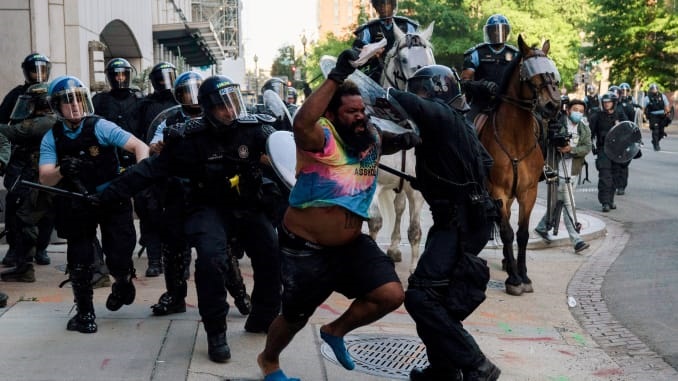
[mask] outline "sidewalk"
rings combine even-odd
[[[56,286],[64,279],[65,245],[52,245],[49,249],[52,265],[36,267],[37,283],[0,283],[0,290],[9,295],[8,307],[0,310],[0,336],[3,350],[0,356],[0,380],[262,380],[255,358],[266,341],[264,335],[246,333],[243,328],[245,318],[232,307],[228,320],[228,339],[233,358],[226,364],[214,363],[208,360],[206,338],[197,312],[194,279],[189,280],[188,309],[186,313],[160,317],[151,316],[149,306],[155,302],[164,290],[163,278],[145,278],[146,256],[135,260],[138,274],[136,302],[116,312],[106,311],[105,300],[111,289],[95,289],[95,305],[99,332],[89,335],[65,331],[66,321],[74,313],[70,286],[60,289]],[[487,356],[502,369],[501,380],[594,380],[671,379],[662,377],[674,370],[665,370],[658,375],[635,363],[638,374],[631,374],[618,359],[613,359],[573,317],[575,310],[587,311],[588,306],[567,307],[567,290],[577,293],[570,280],[603,250],[607,256],[611,248],[620,251],[624,246],[610,244],[605,223],[593,214],[578,213],[583,228],[582,235],[592,247],[575,255],[564,227],[551,244],[545,244],[532,230],[528,253],[528,270],[536,292],[518,297],[509,296],[504,291],[505,274],[501,269],[501,248],[493,242],[481,254],[490,264],[492,276],[486,301],[465,323]],[[336,293],[320,308],[282,356],[281,363],[287,375],[311,381],[407,379],[410,367],[425,365],[425,351],[417,336],[415,326],[403,307],[379,321],[345,338],[358,367],[350,372],[337,365],[328,349],[319,338],[318,328],[345,310],[349,302]],[[409,246],[403,243],[404,261],[396,266],[401,279],[406,280],[408,275]],[[248,260],[241,262],[242,270],[251,291],[252,271]],[[538,203],[531,217],[535,226],[545,209]],[[385,248],[390,232],[381,231],[378,241]],[[425,210],[423,221],[425,232],[430,226],[430,217]],[[7,245],[1,245],[0,252],[4,254]]]

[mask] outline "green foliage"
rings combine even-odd
[[[586,27],[592,46],[586,50],[587,54],[597,59],[602,59],[612,62],[610,80],[614,83],[627,82],[632,84],[637,83],[644,87],[649,83],[656,82],[664,88],[670,88],[675,85],[678,68],[678,22],[674,3],[658,1],[634,1],[622,2],[610,0],[591,0],[595,8],[591,21]]]
[[[320,69],[319,64],[320,58],[324,55],[337,56],[344,50],[351,47],[354,37],[352,34],[347,34],[343,36],[336,36],[333,34],[328,34],[323,42],[312,47],[308,57],[306,67],[305,66],[307,80],[312,88],[315,88],[321,84],[324,78]]]

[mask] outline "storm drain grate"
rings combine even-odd
[[[505,288],[505,284],[503,281],[493,280],[489,280],[487,287],[489,289],[497,289],[502,290]]]
[[[354,370],[373,375],[401,379],[409,379],[409,371],[415,367],[424,367],[428,364],[425,347],[421,340],[416,337],[362,334],[346,336],[345,341],[346,346],[356,365]],[[323,356],[334,363],[338,364],[331,348],[324,342],[320,349]]]

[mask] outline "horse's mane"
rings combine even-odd
[[[501,82],[499,86],[498,94],[505,94],[510,82],[511,77],[514,71],[520,64],[522,57],[522,55],[519,51],[514,57],[514,58],[505,69]]]

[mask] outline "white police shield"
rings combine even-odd
[[[289,131],[276,131],[268,137],[266,145],[266,150],[275,172],[283,183],[290,189],[296,184],[296,145],[294,139],[293,133]]]

